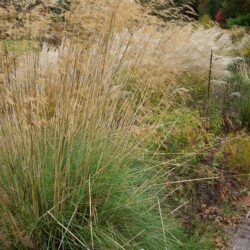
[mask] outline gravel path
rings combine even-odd
[[[250,250],[250,214],[248,214],[248,215],[245,222],[242,224],[236,227],[233,236],[231,245],[230,250]]]

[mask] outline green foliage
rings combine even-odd
[[[241,108],[240,119],[241,117],[242,125],[244,126],[250,130],[250,91],[249,91],[246,96],[245,96],[241,102],[242,107]]]
[[[162,231],[162,224],[159,214],[159,210],[152,208],[157,201],[153,195],[156,190],[147,185],[147,190],[143,188],[145,182],[149,183],[154,174],[151,170],[146,172],[146,166],[140,161],[130,156],[121,158],[119,145],[112,143],[113,139],[99,137],[97,141],[91,143],[84,140],[85,132],[79,133],[72,142],[64,139],[64,147],[60,149],[61,142],[47,131],[47,136],[38,138],[33,144],[33,163],[25,160],[22,154],[13,155],[10,163],[6,155],[2,155],[0,159],[2,164],[6,166],[0,177],[1,196],[4,192],[9,199],[5,203],[1,202],[0,213],[2,218],[7,212],[12,216],[5,218],[5,225],[1,224],[0,233],[4,232],[12,249],[20,249],[22,246],[27,249],[25,238],[31,238],[30,244],[34,244],[37,249],[53,249],[60,245],[65,249],[88,249],[93,243],[95,249],[121,249],[126,246],[130,249],[165,249],[165,243]],[[29,170],[34,168],[33,164],[41,166],[31,179],[24,169],[24,163]],[[64,197],[59,203],[53,203],[57,192]],[[58,167],[62,173],[60,183],[56,183]],[[9,228],[13,219],[18,228],[13,231]],[[61,163],[57,163],[58,154],[64,159]],[[15,192],[10,192],[10,184]],[[22,237],[18,238],[18,232],[22,233]],[[80,172],[80,166],[86,166]],[[67,148],[71,147],[70,153]],[[171,246],[171,241],[167,243]],[[64,181],[67,175],[67,181]],[[13,169],[12,173],[8,172]]]
[[[168,151],[171,152],[181,152],[185,151],[187,152],[191,152],[195,150],[195,148],[199,147],[199,144],[204,142],[204,138],[205,134],[202,130],[202,121],[198,111],[193,111],[188,109],[182,108],[184,109],[176,110],[174,111],[171,118],[175,121],[176,121],[176,124],[172,132],[168,141]]]
[[[250,173],[250,159],[249,155],[250,147],[250,139],[248,135],[246,133],[242,132],[236,136],[232,134],[228,135],[228,139],[225,143],[222,148],[224,157],[227,156],[227,167],[239,173],[243,173],[248,174]],[[224,166],[225,168],[225,163]]]
[[[162,111],[159,113],[154,115],[154,119],[161,123],[167,126],[161,127],[157,130],[157,135],[155,139],[155,144],[157,141],[159,145],[162,142],[161,149],[169,155],[179,153],[183,154],[196,152],[200,152],[203,147],[205,146],[208,141],[212,142],[217,135],[221,132],[222,126],[222,119],[218,107],[213,103],[211,103],[210,111],[206,120],[204,112],[206,104],[207,93],[206,80],[193,73],[189,73],[187,74],[183,74],[177,78],[180,86],[186,89],[184,96],[179,96],[175,97],[175,104],[170,111],[166,113]]]
[[[208,14],[206,14],[204,15],[199,18],[199,22],[202,26],[206,28],[210,28],[213,27],[214,23],[211,18]]]
[[[215,18],[216,13],[218,9],[219,9],[221,5],[221,1],[219,0],[207,0],[206,9],[206,13],[208,13],[210,17],[214,20]]]
[[[201,16],[206,14],[206,8],[207,0],[200,0],[198,5],[198,9]]]
[[[230,81],[231,88],[233,93],[231,94],[231,98],[230,102],[231,110],[237,118],[241,123],[242,126],[248,129],[250,129],[250,82],[249,67],[244,64],[243,65],[242,67],[237,67],[233,70],[234,74],[231,80]]]
[[[235,18],[229,18],[227,21],[227,23],[228,27],[232,27],[233,25],[242,26],[250,26],[250,14],[246,14],[248,15],[242,16],[243,15],[238,16]]]
[[[204,1],[200,1],[199,10],[201,15],[207,14],[213,19],[215,19],[215,16],[218,10],[221,8],[226,18],[229,19],[228,22],[229,27],[233,25],[248,26],[249,26],[249,19],[250,5],[250,1],[248,0],[202,0]]]
[[[227,18],[235,18],[241,15],[244,15],[249,13],[250,9],[250,1],[248,0],[223,0],[222,2],[224,14],[225,14]]]
[[[198,110],[182,107],[184,108],[175,109],[169,116],[165,118],[165,122],[169,124],[174,124],[173,129],[172,127],[171,132],[167,137],[162,145],[162,150],[167,153],[171,155],[177,153],[185,154],[189,153],[200,152],[202,148],[206,145],[207,141],[212,142],[215,134],[217,133],[217,130],[221,131],[221,121],[220,117],[211,117],[209,123],[210,131],[206,131],[206,126],[205,119],[203,118]],[[169,131],[169,126],[167,130],[161,129],[157,131],[161,134],[160,138],[164,138],[164,135]]]
[[[245,58],[248,63],[250,62],[250,46],[247,46],[243,48],[240,52],[241,52],[241,56]]]
[[[204,108],[204,104],[206,100],[207,92],[207,83],[206,78],[201,77],[199,76],[194,72],[186,72],[188,73],[184,73],[177,78],[178,83],[182,85],[181,86],[187,90],[186,97],[184,100],[186,102],[179,102],[195,109],[202,109]]]
[[[5,50],[5,49],[10,53],[19,56],[31,51],[35,51],[37,48],[37,43],[26,40],[2,40],[4,41],[0,41],[0,49]]]

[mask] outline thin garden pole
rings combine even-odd
[[[211,80],[212,70],[213,56],[213,50],[211,50],[210,60],[209,73],[208,83],[207,98],[207,99],[209,103],[211,92]]]
[[[212,71],[213,55],[213,50],[211,49],[210,59],[209,70],[208,81],[207,92],[207,96],[206,113],[206,126],[208,130],[208,119],[210,110],[210,106],[211,92],[211,81]]]

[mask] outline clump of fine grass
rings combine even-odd
[[[11,249],[142,249],[164,249],[174,243],[168,233],[167,223],[157,198],[161,193],[161,186],[157,182],[158,176],[153,166],[147,166],[144,152],[139,147],[140,143],[133,133],[133,124],[141,124],[143,117],[139,116],[139,111],[143,105],[147,84],[140,91],[140,97],[135,93],[126,93],[123,89],[129,78],[129,73],[124,75],[123,62],[124,58],[110,53],[112,46],[109,40],[105,39],[87,51],[69,44],[56,51],[44,50],[40,53],[32,53],[22,57],[19,63],[13,63],[7,52],[2,63],[3,77],[0,107],[1,112],[0,135],[0,146],[1,150],[0,161],[1,170],[0,177],[0,246]]]
[[[235,65],[232,71],[233,72],[233,76],[230,80],[228,90],[228,94],[230,94],[227,99],[226,103],[228,111],[233,119],[234,123],[237,124],[238,122],[238,128],[243,127],[247,128],[248,130],[250,127],[250,118],[249,114],[250,110],[250,103],[249,99],[250,93],[250,87],[249,68],[248,64],[243,61],[237,65]]]
[[[126,29],[119,29],[114,36],[114,44],[108,39],[98,44],[88,43],[86,51],[82,49],[83,44],[75,46],[66,43],[58,50],[48,50],[45,46],[41,53],[22,56],[17,62],[11,58],[6,50],[0,65],[1,69],[0,112],[0,164],[1,168],[0,179],[0,247],[12,249],[20,248],[49,249],[152,249],[178,248],[172,238],[168,220],[164,216],[164,205],[158,197],[163,196],[164,186],[157,181],[161,178],[161,169],[154,169],[155,159],[149,157],[140,146],[154,130],[154,123],[158,116],[162,119],[169,107],[175,105],[174,96],[186,98],[186,89],[178,88],[170,99],[168,93],[176,88],[175,79],[176,75],[188,71],[203,75],[207,72],[210,52],[213,48],[218,54],[226,42],[230,50],[231,46],[228,36],[215,29],[208,30],[196,29],[190,25],[181,27],[173,25],[166,32],[165,36],[153,29],[149,32],[143,28],[131,35]],[[78,5],[65,14],[65,28],[73,36],[88,37],[106,27],[106,17],[100,28],[95,26],[91,11],[86,15],[82,15],[82,9],[88,10],[84,4],[91,1],[82,1],[81,9]],[[214,80],[221,80],[228,75],[227,67],[232,59],[218,55],[213,66]],[[37,39],[42,32],[46,32],[51,22],[44,22],[34,34],[30,32],[35,22],[36,13],[27,20],[26,38]],[[143,68],[139,81],[131,82],[131,76],[134,72],[129,72],[128,68],[137,70]],[[96,10],[103,17],[104,5],[100,2]],[[60,18],[56,26],[53,22],[53,28],[61,29]],[[164,130],[164,139],[169,134],[168,128]],[[158,152],[163,140],[159,138]],[[147,71],[153,72],[154,78],[150,75]],[[209,46],[203,46],[205,40]],[[21,25],[20,30],[26,28]],[[149,129],[146,122],[150,123]]]

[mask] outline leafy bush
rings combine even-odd
[[[227,18],[235,18],[239,15],[245,15],[249,13],[250,7],[250,2],[247,0],[223,0],[221,1],[222,3],[223,9]]]
[[[217,11],[220,7],[221,3],[221,1],[215,0],[207,0],[206,3],[206,11],[214,21],[215,17]]]
[[[206,129],[205,123],[205,119],[201,116],[199,111],[183,107],[175,110],[171,113],[165,118],[167,123],[168,120],[168,124],[174,124],[168,136],[162,145],[162,149],[164,149],[166,153],[170,154],[175,153],[180,153],[184,154],[185,153],[198,152],[204,147],[208,140],[211,141],[213,140],[213,133],[208,133]],[[162,138],[164,138],[164,131],[160,130],[158,132],[162,134]],[[213,126],[211,122],[211,127]]]
[[[227,21],[227,25],[230,27],[234,26],[232,25],[245,26],[250,26],[250,14],[247,15],[243,16],[241,16],[241,15],[236,18],[229,18]]]

